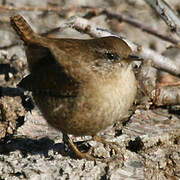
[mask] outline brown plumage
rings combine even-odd
[[[130,64],[131,56],[132,52],[129,46],[122,39],[113,36],[87,40],[71,39],[59,39],[43,37],[35,33],[21,15],[17,15],[12,17],[11,18],[11,23],[16,32],[25,43],[26,47],[26,52],[30,73],[30,74],[21,81],[19,86],[27,90],[32,91],[34,99],[37,105],[50,125],[59,130],[64,134],[72,134],[76,136],[80,136],[89,135],[93,136],[119,120],[123,119],[134,100],[136,92],[136,80]],[[79,152],[78,156],[90,159],[92,158]],[[76,151],[76,147],[72,147]]]

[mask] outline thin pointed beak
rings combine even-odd
[[[144,59],[138,56],[133,55],[129,55],[127,59],[131,61],[142,61]]]

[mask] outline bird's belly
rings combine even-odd
[[[71,134],[76,136],[91,135],[95,135],[100,131],[105,129],[109,126],[113,124],[118,120],[121,120],[126,114],[129,108],[132,104],[134,100],[136,92],[136,84],[134,79],[133,83],[128,83],[126,82],[123,86],[124,90],[118,87],[113,87],[109,86],[98,89],[97,88],[95,93],[91,93],[92,91],[81,94],[79,96],[70,98],[70,97],[66,98],[50,97],[51,96],[44,97],[38,96],[34,96],[35,101],[38,106],[43,114],[45,118],[50,125],[64,133]]]
[[[107,104],[100,107],[98,104],[96,107],[94,100],[92,99],[86,99],[82,98],[75,100],[76,99],[63,98],[65,99],[50,97],[46,97],[44,100],[43,97],[38,96],[34,96],[34,99],[40,110],[47,121],[51,126],[59,130],[64,133],[68,134],[72,134],[76,136],[93,135],[94,135],[103,130],[114,123],[114,121],[118,119],[119,116],[120,118],[121,111],[117,112],[118,111],[116,107],[112,104],[108,102],[105,103]]]

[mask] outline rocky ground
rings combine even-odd
[[[64,145],[61,133],[49,127],[42,115],[31,99],[30,94],[22,95],[22,92],[16,89],[16,86],[23,77],[28,74],[27,64],[23,44],[11,27],[9,21],[9,17],[15,13],[19,13],[24,16],[36,32],[43,33],[64,23],[70,17],[75,15],[82,16],[89,10],[85,9],[80,11],[75,10],[77,6],[109,7],[112,12],[120,12],[154,28],[158,31],[168,35],[172,34],[166,25],[143,0],[134,1],[130,0],[126,1],[120,0],[106,1],[108,0],[85,1],[79,0],[75,2],[70,0],[66,1],[39,0],[37,1],[12,1],[9,0],[1,2],[7,7],[28,7],[35,6],[41,8],[48,6],[53,7],[73,8],[68,11],[51,12],[34,10],[35,11],[21,10],[5,10],[0,6],[0,91],[0,179],[34,179],[99,179],[103,180],[108,179],[169,179],[180,179],[180,109],[178,105],[155,107],[149,98],[139,92],[136,102],[125,123],[123,124],[116,124],[100,134],[104,138],[108,141],[116,142],[119,152],[117,153],[99,143],[92,141],[90,137],[71,137],[81,151],[86,151],[91,147],[95,147],[91,154],[100,158],[106,158],[106,161],[89,161],[82,159],[77,159],[70,150],[67,150]],[[132,41],[155,50],[161,54],[165,53],[171,44],[146,33],[125,23],[119,23],[115,20],[108,20],[102,14],[89,20],[99,26],[126,37]],[[51,36],[56,37],[89,38],[89,36],[75,31],[69,28],[64,31],[52,34]],[[178,0],[170,1],[168,1],[173,8],[180,12]],[[15,93],[21,95],[23,96],[15,96]],[[174,33],[173,38],[178,38]],[[148,103],[143,102],[148,98]]]

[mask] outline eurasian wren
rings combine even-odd
[[[89,135],[94,136],[99,132],[105,129],[117,121],[121,121],[134,101],[137,89],[136,80],[131,65],[131,61],[135,59],[130,48],[122,39],[113,36],[94,39],[83,40],[77,39],[60,39],[43,37],[35,33],[21,15],[16,15],[11,18],[11,23],[16,32],[25,43],[27,59],[30,71],[30,75],[26,76],[20,83],[19,86],[32,92],[35,102],[50,125],[59,130],[65,135],[70,134],[77,136]],[[89,156],[79,152],[70,139],[68,139],[73,149],[78,155],[80,157],[84,157],[88,159],[93,159]]]

